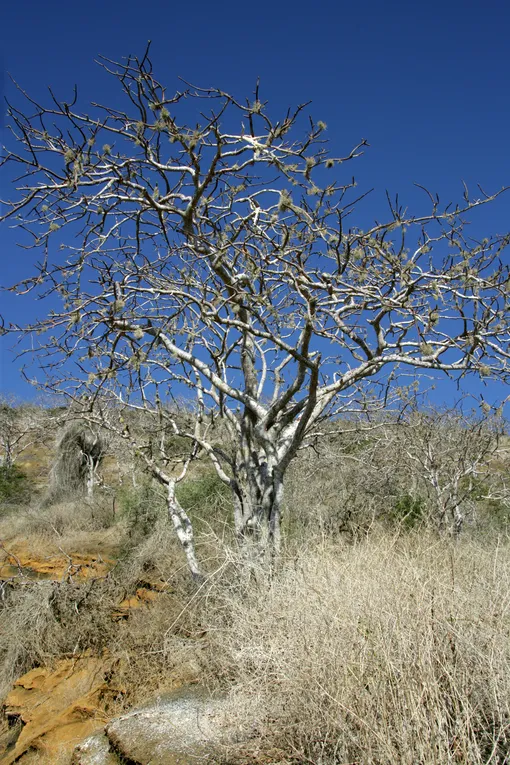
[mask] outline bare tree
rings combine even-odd
[[[14,398],[5,396],[0,399],[0,463],[10,469],[27,450],[41,439],[49,423],[42,408],[19,403]]]
[[[500,412],[485,407],[479,412],[464,409],[460,400],[454,407],[433,408],[409,407],[396,426],[386,428],[378,440],[378,448],[385,452],[387,461],[393,463],[395,469],[409,486],[414,485],[414,493],[421,492],[428,498],[431,511],[431,520],[439,531],[459,535],[465,521],[467,509],[475,492],[475,481],[482,482],[490,475],[491,465],[500,455],[502,437],[505,432],[505,424]]]
[[[290,462],[327,415],[363,409],[386,394],[397,367],[439,371],[454,376],[473,374],[506,376],[509,370],[508,269],[501,260],[509,235],[473,241],[464,232],[468,213],[493,201],[498,194],[470,197],[466,188],[462,204],[444,206],[424,189],[428,212],[417,217],[389,199],[389,220],[362,229],[354,223],[357,198],[353,179],[344,177],[344,166],[361,154],[365,140],[343,157],[330,156],[323,122],[304,121],[304,105],[274,121],[256,88],[254,99],[242,103],[219,89],[189,86],[172,96],[155,80],[148,54],[119,63],[103,59],[102,65],[121,86],[127,107],[94,105],[87,111],[56,98],[44,106],[23,93],[28,107],[8,106],[15,147],[6,151],[4,166],[19,168],[18,192],[3,217],[19,225],[42,256],[37,273],[16,286],[19,293],[61,296],[64,306],[23,331],[38,332],[48,388],[62,390],[100,422],[123,433],[168,491],[170,513],[194,571],[198,571],[190,521],[175,499],[175,471],[165,449],[128,432],[111,414],[125,407],[154,413],[162,430],[189,441],[190,447],[178,480],[199,452],[209,456],[219,476],[233,491],[236,530],[240,539],[266,550],[278,551],[284,475]],[[188,390],[196,402],[190,428],[180,425],[167,404]],[[232,449],[220,449],[212,434],[218,418],[228,427]]]

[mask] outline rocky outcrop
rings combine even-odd
[[[134,711],[108,723],[105,729],[113,749],[130,762],[140,765],[196,765],[197,761],[213,763],[217,763],[223,750],[235,737],[229,718],[226,702],[221,699],[212,699],[200,692],[189,690],[179,691],[158,704]]]
[[[60,552],[43,556],[32,553],[26,546],[18,544],[7,549],[3,546],[0,550],[0,579],[6,579],[16,577],[31,579],[48,579],[59,581],[74,579],[80,581],[104,577],[113,566],[115,562],[112,558],[104,557],[98,554],[88,555],[72,552],[68,554]]]
[[[112,669],[112,661],[107,658],[82,656],[60,660],[53,670],[42,668],[33,669],[15,682],[13,690],[8,694],[5,703],[5,713],[12,722],[21,721],[23,726],[14,747],[2,758],[2,765],[11,765],[28,752],[37,753],[39,762],[51,765],[60,761],[68,752],[69,758],[77,744],[97,731],[102,731],[108,717],[107,708],[114,692],[105,680]]]
[[[11,721],[22,725],[18,740],[1,758],[2,765],[108,765],[196,765],[200,763],[214,765],[226,761],[240,765],[282,762],[254,738],[254,731],[240,731],[233,720],[231,702],[224,698],[214,698],[198,685],[182,687],[150,704],[108,721],[113,709],[109,703],[113,691],[107,682],[112,668],[112,659],[83,656],[78,658],[61,660],[51,673],[48,669],[34,669],[18,680],[6,701],[6,712]]]
[[[88,738],[76,747],[73,754],[71,765],[120,765],[120,759],[111,749],[110,741],[105,734],[102,732]]]

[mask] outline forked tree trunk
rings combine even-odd
[[[283,490],[283,479],[293,449],[289,448],[289,435],[285,438],[279,434],[256,429],[259,424],[247,414],[241,422],[241,434],[234,458],[223,455],[230,468],[230,475],[223,471],[217,460],[213,460],[221,480],[232,489],[235,531],[246,573],[258,575],[262,571],[271,572],[280,555]],[[202,579],[202,573],[195,551],[192,522],[175,497],[175,481],[157,471],[154,475],[167,486],[169,515],[185,553],[189,568],[194,578]]]
[[[283,473],[276,467],[271,467],[266,463],[253,466],[251,470],[242,472],[235,477],[232,483],[234,506],[234,515],[236,535],[242,551],[253,563],[258,562],[264,565],[273,564],[279,556],[281,545],[281,523],[283,492]]]
[[[442,535],[448,535],[454,537],[459,536],[463,528],[465,517],[457,497],[452,497],[442,498],[438,500],[437,523],[438,532]]]

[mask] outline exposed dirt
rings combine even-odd
[[[152,604],[160,597],[161,593],[169,591],[169,586],[167,582],[161,579],[153,578],[146,578],[138,582],[139,586],[134,594],[122,600],[112,614],[112,618],[116,621],[128,618],[131,612]]]

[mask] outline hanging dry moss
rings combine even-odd
[[[82,422],[73,422],[65,427],[57,443],[56,456],[51,475],[52,494],[59,496],[72,493],[86,491],[91,495],[97,470],[104,456],[106,449],[106,441],[101,433]]]

